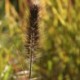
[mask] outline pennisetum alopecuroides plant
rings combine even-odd
[[[39,33],[38,21],[39,13],[39,7],[37,3],[37,0],[32,0],[34,1],[30,0],[27,0],[28,5],[29,9],[29,24],[28,22],[29,26],[27,28],[27,33],[26,31],[27,39],[26,44],[27,54],[29,54],[30,66],[29,64],[30,70],[29,75],[29,79],[31,79],[32,73],[32,66],[33,58],[38,47]]]

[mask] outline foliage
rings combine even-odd
[[[80,4],[80,0],[40,0],[40,20],[39,20],[40,38],[39,43],[40,49],[36,54],[38,58],[36,60],[33,65],[33,69],[36,77],[40,77],[40,80],[79,80],[80,78],[80,10],[79,12]],[[4,74],[4,76],[3,80],[9,80],[10,75],[9,77],[8,75],[14,72],[15,70],[13,67],[13,65],[17,66],[17,70],[23,70],[28,69],[29,64],[26,64],[25,59],[27,57],[24,57],[26,53],[24,45],[25,45],[24,40],[25,38],[24,33],[25,28],[24,27],[27,26],[26,22],[29,22],[25,20],[28,19],[28,11],[27,6],[25,6],[23,7],[22,3],[23,4],[25,5],[25,0],[19,0],[19,2],[20,6],[16,8],[16,7],[14,8],[15,5],[11,5],[11,7],[10,8],[13,13],[9,12],[9,15],[6,15],[8,10],[5,11],[3,7],[4,5],[4,0],[1,0],[0,3],[1,4],[0,7],[0,29],[0,77],[2,73],[3,73],[6,66],[7,65],[8,65],[12,68],[8,69],[12,71],[7,71],[5,76]],[[20,13],[17,13],[19,12],[15,10],[18,10],[19,7]],[[6,12],[5,13],[5,14],[2,13]],[[23,8],[25,7],[25,9]],[[24,10],[26,9],[26,11]],[[23,28],[22,26],[23,25]]]

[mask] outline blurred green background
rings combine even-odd
[[[40,50],[34,55],[37,55],[38,58],[36,60],[33,65],[34,76],[32,77],[37,77],[38,79],[36,80],[80,80],[80,0],[40,0],[40,4],[39,21],[39,28],[40,36],[39,34],[40,39],[39,42]],[[13,75],[19,71],[24,70],[28,70],[29,65],[27,61],[26,63],[26,59],[28,62],[26,55],[26,51],[24,46],[26,43],[25,44],[25,39],[27,39],[25,35],[26,29],[28,25],[28,18],[29,11],[28,9],[26,0],[0,0],[0,80],[16,80],[15,76]]]

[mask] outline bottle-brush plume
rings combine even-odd
[[[38,46],[39,35],[39,31],[38,27],[39,29],[38,24],[38,20],[39,14],[38,16],[39,12],[39,8],[38,5],[33,3],[34,2],[30,2],[30,0],[26,0],[28,1],[29,11],[29,21],[28,25],[29,25],[27,28],[26,35],[27,35],[26,39],[27,39],[26,47],[29,52],[28,53],[32,51],[33,55],[36,50]]]
[[[26,46],[28,56],[29,54],[30,62],[30,71],[29,78],[31,78],[32,66],[32,60],[34,59],[32,59],[35,54],[36,51],[38,47],[39,33],[38,27],[39,29],[38,24],[38,20],[39,14],[38,16],[39,10],[39,8],[37,4],[35,4],[35,0],[33,0],[34,2],[34,4],[31,0],[27,0],[28,5],[29,9],[29,15],[30,13],[29,18],[29,24],[28,22],[29,26],[27,28],[27,34],[26,32],[27,38],[26,36],[27,41]]]

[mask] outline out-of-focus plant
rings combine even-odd
[[[44,26],[44,31],[42,35],[44,35],[44,39],[45,38],[43,43],[41,53],[42,51],[42,58],[41,56],[40,60],[38,64],[40,65],[36,66],[36,71],[37,69],[39,74],[40,73],[42,78],[41,79],[41,80],[45,80],[46,77],[46,80],[78,80],[79,78],[80,71],[78,70],[80,70],[79,65],[80,67],[80,61],[79,57],[80,53],[80,45],[79,41],[80,42],[79,38],[80,33],[79,32],[80,28],[78,27],[80,27],[78,22],[80,21],[79,18],[80,18],[79,13],[80,15],[79,9],[78,11],[80,2],[79,0],[78,1],[74,0],[43,0],[45,1],[41,1],[44,3],[45,7],[45,9],[47,10],[41,11],[46,13],[44,14],[46,15],[42,16],[42,20],[40,26],[41,27],[43,28]],[[77,16],[78,14],[78,18]]]
[[[1,11],[6,13],[2,16],[0,12],[0,18],[1,16],[0,21],[0,78],[2,74],[3,76],[3,78],[0,79],[3,80],[9,80],[10,74],[12,73],[13,75],[13,71],[16,75],[16,72],[22,70],[26,68],[27,67],[24,67],[28,65],[23,65],[26,63],[24,58],[23,56],[25,52],[23,51],[25,51],[22,37],[25,36],[22,34],[24,34],[21,29],[20,26],[20,24],[18,24],[19,22],[18,14],[14,7],[15,6],[10,4],[12,3],[8,2],[10,0],[2,0],[0,4],[1,4],[0,7],[0,9],[3,10]],[[9,71],[6,71],[4,75],[3,75],[4,69],[6,66],[6,65],[10,65],[8,66],[12,67],[7,70]],[[4,10],[2,6],[5,5]],[[5,3],[2,2],[6,1],[5,2]]]

